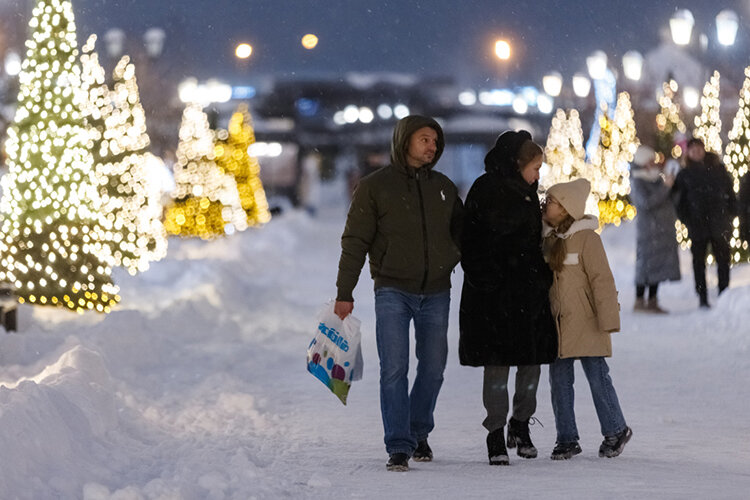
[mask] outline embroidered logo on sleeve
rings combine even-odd
[[[444,194],[443,190],[442,191],[441,189],[440,194],[443,202],[444,200],[445,202],[446,198]]]

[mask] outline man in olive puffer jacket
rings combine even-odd
[[[338,270],[335,312],[342,319],[353,311],[353,294],[367,255],[375,288],[376,336],[380,365],[381,412],[385,431],[385,446],[390,457],[387,470],[408,471],[408,458],[425,462],[433,459],[426,437],[434,426],[433,413],[443,377],[447,356],[447,333],[452,270],[460,260],[459,241],[463,207],[455,185],[445,175],[433,170],[444,149],[443,131],[435,119],[413,115],[401,119],[396,125],[391,146],[391,164],[361,179],[354,193],[342,238],[342,249]],[[408,389],[409,325],[414,320],[418,364],[416,377],[410,394]]]

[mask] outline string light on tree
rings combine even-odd
[[[705,85],[703,91],[703,95],[700,100],[701,106],[701,114],[695,117],[695,129],[692,136],[702,139],[707,150],[721,155],[722,151],[721,129],[722,125],[720,115],[720,101],[719,97],[720,83],[720,75],[718,71],[714,71],[713,75]]]
[[[203,239],[209,239],[247,229],[247,218],[240,202],[237,186],[232,176],[226,173],[215,163],[215,133],[210,129],[207,117],[198,103],[189,103],[184,110],[179,135],[180,139],[176,153],[177,161],[174,166],[175,191],[173,193],[173,202],[166,208],[164,226],[168,233],[187,237],[197,236]]]
[[[118,289],[110,280],[111,268],[97,256],[103,236],[98,223],[100,204],[88,143],[89,139],[81,109],[86,97],[80,87],[81,69],[77,66],[76,29],[70,0],[39,0],[36,4],[29,24],[31,35],[26,43],[27,51],[19,79],[20,87],[16,114],[6,142],[8,172],[2,179],[3,195],[0,205],[2,220],[2,238],[0,266],[0,280],[12,282],[20,302],[66,307],[79,312],[90,310],[106,312],[119,301]]]
[[[128,56],[123,56],[117,64],[113,73],[113,89],[109,95],[111,110],[105,118],[105,129],[95,157],[97,161],[96,167],[103,207],[102,211],[103,225],[107,230],[106,240],[110,246],[114,265],[126,268],[131,275],[147,270],[151,261],[160,259],[165,255],[167,246],[166,233],[160,220],[162,209],[160,201],[160,191],[156,177],[149,168],[152,164],[151,155],[147,150],[150,142],[147,132],[145,113],[141,104],[134,66]]]
[[[582,126],[578,110],[572,109],[566,113],[563,109],[558,109],[552,120],[545,148],[545,165],[542,170],[541,183],[545,189],[557,183],[566,182],[579,177],[590,178],[590,165],[585,162],[585,152]],[[586,213],[598,214],[597,200],[590,194],[586,206]]]
[[[598,199],[599,219],[602,225],[611,223],[617,225],[624,219],[632,219],[635,215],[635,207],[629,203],[630,184],[629,179],[629,164],[639,143],[636,134],[633,110],[630,103],[630,95],[626,92],[622,92],[618,95],[614,115],[611,119],[604,108],[599,120],[601,130],[599,143],[591,159],[592,168],[589,179],[592,185],[592,194]]]
[[[669,82],[662,85],[662,93],[659,99],[660,110],[656,117],[657,132],[656,141],[656,150],[664,160],[668,158],[679,158],[682,154],[681,147],[675,143],[675,137],[677,133],[685,134],[687,129],[681,117],[681,110],[679,105],[676,100],[676,95],[679,89],[677,82],[671,79]]]
[[[738,194],[741,180],[747,175],[750,162],[750,67],[746,67],[745,72],[745,78],[742,89],[740,91],[738,109],[734,118],[732,128],[728,134],[729,139],[723,159],[727,168],[732,175],[734,191]],[[733,262],[745,262],[750,261],[750,249],[747,241],[741,239],[739,229],[739,220],[735,217],[732,238],[730,242]]]
[[[224,171],[234,177],[239,195],[241,207],[246,213],[248,226],[255,226],[269,222],[271,217],[264,189],[260,177],[260,165],[256,157],[250,154],[250,150],[255,141],[252,120],[247,105],[242,104],[232,116],[229,122],[228,130],[219,132],[219,141],[215,147],[216,162]]]

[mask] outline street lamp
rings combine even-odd
[[[161,54],[166,36],[165,32],[162,28],[152,27],[146,31],[143,37],[145,47],[148,57],[155,58]]]
[[[9,51],[5,57],[4,66],[6,74],[10,76],[15,76],[19,74],[22,68],[22,62],[20,56],[15,52]]]
[[[122,54],[126,36],[123,30],[116,28],[112,28],[105,33],[104,38],[106,45],[107,52],[110,57],[115,58]]]
[[[240,59],[245,59],[249,58],[252,53],[253,49],[251,45],[247,43],[241,43],[236,46],[235,53],[236,57]]]
[[[591,86],[591,82],[588,77],[581,73],[577,73],[573,75],[572,81],[573,89],[576,96],[583,98],[587,97],[589,94]]]
[[[641,78],[644,58],[638,51],[632,50],[625,53],[622,58],[623,70],[625,77],[634,81],[639,81]]]
[[[678,45],[688,45],[690,42],[691,35],[694,24],[694,18],[691,12],[686,9],[679,9],[670,19],[670,29],[673,41]]]
[[[544,91],[550,96],[555,97],[559,96],[561,92],[562,88],[563,80],[562,76],[558,71],[553,71],[548,74],[544,76],[542,82]]]
[[[302,37],[301,42],[302,45],[305,49],[310,50],[314,49],[318,43],[318,37],[313,34],[307,34]]]
[[[502,60],[509,60],[511,53],[511,49],[510,45],[507,41],[503,40],[497,40],[495,43],[495,53],[498,58]]]
[[[739,19],[737,14],[733,10],[725,9],[717,14],[716,19],[717,38],[720,44],[724,46],[730,46],[734,44],[738,28]]]
[[[608,59],[606,53],[600,50],[597,50],[588,57],[586,59],[586,63],[589,74],[593,80],[598,80],[604,78],[606,74]]]

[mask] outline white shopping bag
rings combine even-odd
[[[307,350],[307,370],[322,382],[345,404],[352,381],[362,379],[363,365],[361,346],[360,320],[350,314],[342,321],[334,312],[334,302],[330,301],[318,314],[316,332]]]

